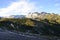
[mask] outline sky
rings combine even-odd
[[[0,0],[0,16],[4,16],[15,15],[25,15],[29,13],[30,12],[42,12],[53,13],[60,14],[60,0]]]

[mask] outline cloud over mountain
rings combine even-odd
[[[20,0],[16,2],[13,2],[8,6],[5,8],[1,8],[0,11],[0,15],[2,16],[6,16],[19,14],[27,14],[27,13],[32,11],[35,10],[36,7],[34,3],[30,2],[28,1],[30,0]]]

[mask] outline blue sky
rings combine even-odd
[[[16,0],[0,0],[0,8],[3,8],[9,6],[11,2],[16,2]]]
[[[0,0],[0,16],[4,16],[15,15],[19,15],[24,14],[24,15],[30,12],[41,12],[45,11],[43,12],[54,13],[59,14],[60,12],[60,0]]]

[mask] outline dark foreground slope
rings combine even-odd
[[[14,33],[10,33],[4,32],[0,32],[0,40],[39,40],[41,39],[37,38],[26,36],[21,35]]]
[[[3,33],[0,29],[0,40],[60,40],[60,38],[56,37],[51,37],[51,38],[47,36],[39,36],[41,37],[27,35],[25,34],[21,34],[20,32],[20,34],[13,32],[7,31],[3,31]]]

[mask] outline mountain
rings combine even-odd
[[[39,13],[37,12],[32,12],[34,13],[30,13],[25,17],[30,18],[34,18],[32,19],[39,18],[44,18],[44,16],[49,15],[49,13],[43,12]]]
[[[2,18],[4,18],[0,16],[0,20]]]
[[[10,16],[8,17],[10,18],[25,18],[25,15],[12,15]]]

